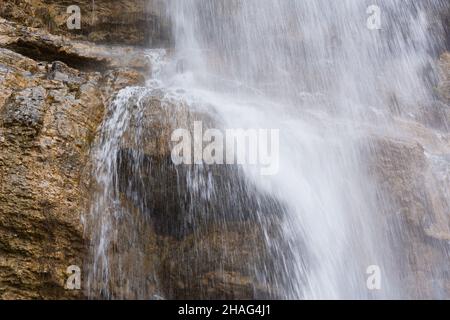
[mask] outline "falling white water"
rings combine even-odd
[[[407,135],[395,124],[398,119],[416,121],[420,107],[434,101],[431,89],[434,79],[434,48],[441,41],[438,27],[431,35],[429,17],[432,11],[444,7],[446,1],[409,1],[385,0],[377,1],[381,15],[381,30],[367,28],[368,8],[373,1],[346,0],[169,0],[167,9],[174,27],[175,49],[166,66],[162,65],[163,51],[152,52],[152,58],[158,69],[146,88],[126,89],[120,93],[104,126],[96,162],[98,191],[94,196],[91,214],[101,232],[93,241],[94,266],[89,278],[94,282],[110,282],[111,263],[109,259],[110,242],[118,235],[114,215],[128,215],[117,201],[117,151],[133,113],[140,113],[145,106],[138,101],[156,90],[166,91],[165,99],[205,111],[218,118],[223,128],[280,129],[280,171],[274,176],[261,176],[254,167],[244,167],[242,171],[246,181],[262,193],[269,194],[282,204],[284,214],[281,228],[282,244],[266,236],[267,246],[276,251],[283,251],[273,269],[264,272],[280,275],[273,283],[277,298],[291,299],[390,298],[427,297],[416,288],[417,295],[411,296],[400,280],[403,272],[398,265],[397,253],[402,226],[389,226],[382,214],[391,210],[391,204],[380,196],[377,186],[368,172],[369,146],[365,145],[370,134],[393,132],[397,135]],[[366,287],[367,268],[372,265],[379,266],[382,272],[382,290],[371,291]],[[207,193],[194,177],[189,183],[194,192]],[[139,288],[139,269],[133,278],[130,288]],[[99,289],[105,297],[112,297],[103,289]],[[217,214],[206,210],[205,217]],[[141,298],[146,294],[133,293]]]
[[[433,44],[439,41],[439,31],[430,36],[427,14],[443,5],[441,1],[377,1],[380,11],[381,30],[373,30],[367,26],[371,1],[349,0],[340,1],[318,0],[313,1],[291,0],[250,0],[244,1],[172,0],[169,10],[175,26],[176,55],[183,66],[183,73],[174,84],[184,87],[189,94],[200,98],[219,113],[229,128],[276,128],[281,130],[281,161],[279,175],[263,178],[246,169],[246,173],[259,188],[268,191],[286,204],[288,212],[283,232],[293,253],[288,269],[291,284],[283,293],[284,298],[377,298],[402,297],[392,247],[382,230],[380,207],[387,204],[377,204],[375,187],[365,172],[363,156],[358,152],[365,126],[383,130],[393,116],[415,117],[416,108],[431,101],[429,77],[433,74]],[[383,288],[378,292],[368,292],[365,281],[367,268],[377,264],[383,271]]]

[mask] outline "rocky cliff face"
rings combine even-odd
[[[269,249],[263,232],[270,230],[273,235],[277,234],[277,226],[283,211],[282,205],[269,195],[258,192],[248,184],[234,166],[212,165],[200,169],[193,166],[175,166],[171,159],[171,133],[178,128],[192,128],[194,121],[201,121],[206,125],[216,128],[220,124],[207,114],[170,101],[163,92],[148,90],[131,91],[121,108],[127,108],[129,117],[113,124],[119,125],[124,121],[129,123],[121,136],[109,144],[107,157],[99,160],[101,168],[109,167],[108,175],[114,176],[113,183],[101,184],[106,178],[100,172],[100,192],[94,192],[92,200],[94,210],[88,220],[92,248],[90,266],[96,265],[98,269],[88,270],[92,294],[109,298],[149,298],[160,296],[171,299],[216,299],[231,298],[240,299],[277,297],[273,285],[274,279],[280,283],[279,275],[271,275],[271,279],[264,278],[262,269],[271,263],[279,253]],[[104,130],[100,142],[111,136],[110,131]],[[104,273],[109,274],[107,283],[100,283]],[[114,202],[115,214],[111,214],[108,209]],[[198,181],[201,187],[192,186],[191,180]],[[100,236],[99,229],[108,230]],[[260,214],[257,224],[256,211]],[[100,246],[102,241],[109,244]]]
[[[69,265],[83,265],[86,247],[80,216],[84,208],[89,177],[86,171],[91,143],[104,116],[105,106],[118,90],[126,86],[142,84],[144,77],[139,71],[147,70],[145,64],[135,64],[135,69],[123,67],[119,60],[115,60],[108,49],[84,43],[75,43],[36,29],[26,28],[0,19],[0,243],[0,299],[25,298],[80,298],[84,295],[79,291],[65,290],[66,270]],[[128,52],[132,55],[134,50],[122,48]],[[66,62],[56,61],[58,57]]]
[[[438,87],[438,92],[442,100],[448,104],[450,103],[450,52],[447,52],[442,55],[439,63],[440,67],[440,79]],[[446,118],[444,114],[444,118],[445,118],[449,119],[448,114]]]
[[[0,16],[27,26],[43,29],[55,34],[68,36],[75,39],[87,40],[97,42],[115,44],[167,46],[170,32],[167,20],[164,17],[164,1],[158,0],[117,0],[113,1],[103,0],[90,1],[86,0],[25,0],[15,1],[1,0]],[[80,7],[81,21],[81,29],[71,30],[67,29],[67,22],[72,13],[68,13],[68,7],[74,5]]]
[[[100,43],[114,43],[124,45],[146,45],[151,40],[154,46],[165,45],[169,38],[166,23],[159,20],[160,4],[142,0],[92,1],[25,0],[1,2],[0,15],[9,20],[0,19],[0,299],[52,299],[85,298],[85,292],[66,290],[67,267],[73,265],[84,266],[89,260],[88,251],[96,230],[85,233],[82,217],[92,193],[90,153],[107,109],[119,90],[128,86],[143,85],[146,75],[152,67],[142,50],[136,47],[111,47]],[[260,265],[266,254],[274,254],[262,245],[264,235],[245,218],[227,220],[227,230],[220,229],[218,221],[210,221],[181,231],[167,221],[185,222],[188,203],[177,188],[177,172],[168,163],[168,135],[173,127],[173,116],[177,111],[183,120],[190,116],[186,110],[176,111],[161,107],[161,97],[153,96],[148,101],[145,126],[149,137],[143,145],[124,144],[121,148],[120,187],[122,205],[134,209],[136,215],[129,221],[121,221],[117,235],[131,226],[139,226],[136,234],[114,238],[111,252],[112,264],[132,271],[131,264],[141,263],[143,273],[116,272],[111,275],[110,289],[115,297],[136,297],[138,293],[127,291],[130,279],[137,282],[148,297],[163,291],[168,298],[232,298],[273,297],[246,266],[248,262]],[[432,291],[434,282],[439,282],[440,290],[450,296],[448,270],[437,270],[432,274],[426,272],[436,263],[443,263],[447,243],[450,239],[448,194],[450,187],[448,169],[450,161],[449,107],[424,106],[423,117],[415,122],[399,122],[407,136],[397,137],[377,133],[364,139],[361,149],[369,155],[370,171],[379,188],[380,203],[389,203],[389,209],[381,207],[388,224],[400,217],[408,227],[399,246],[403,250],[398,262],[405,267],[405,281],[413,287],[426,286]],[[450,53],[441,56],[440,84],[435,90],[442,104],[450,104]],[[82,12],[82,29],[76,32],[65,29],[67,5],[79,4]],[[241,203],[242,208],[255,206],[255,199],[235,197],[223,203]],[[138,207],[131,196],[137,193],[153,207]],[[159,288],[149,274],[157,275],[160,279]],[[143,216],[153,212],[151,224]],[[127,179],[139,170],[139,179]],[[221,206],[221,194],[212,205]],[[223,204],[224,215],[233,209]],[[281,208],[274,203],[272,214]],[[416,266],[414,270],[406,269],[411,263]],[[240,183],[222,180],[225,189],[227,183]],[[151,188],[142,188],[142,180]],[[92,4],[97,7],[92,15]]]

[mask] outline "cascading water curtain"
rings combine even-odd
[[[167,11],[173,24],[174,51],[169,58],[173,67],[162,78],[158,90],[171,93],[171,103],[186,106],[194,110],[200,105],[207,106],[202,110],[224,128],[280,129],[279,173],[271,176],[260,176],[251,168],[244,167],[231,173],[226,172],[225,187],[208,180],[198,179],[194,171],[179,175],[189,177],[184,197],[173,200],[191,204],[185,212],[196,215],[195,219],[227,220],[227,214],[251,212],[246,219],[261,229],[266,255],[265,260],[250,266],[254,275],[272,289],[267,297],[289,299],[351,298],[362,299],[441,297],[439,289],[425,292],[419,285],[411,289],[404,283],[420,261],[401,260],[413,233],[400,217],[393,202],[371,174],[371,159],[379,155],[374,136],[407,136],[401,124],[418,120],[421,107],[435,103],[433,88],[437,75],[435,60],[444,39],[442,26],[429,19],[449,4],[444,0],[405,1],[391,0],[341,0],[169,0],[167,4]],[[111,194],[101,194],[102,203],[92,210],[115,210],[119,197],[113,194],[116,178],[97,173],[98,183]],[[93,244],[96,263],[104,263],[94,280],[110,281],[111,266],[104,267],[107,260],[101,259],[110,237],[98,237]],[[211,205],[198,194],[215,194],[219,189],[221,199],[241,199],[236,206]],[[367,270],[382,270],[383,284],[380,290],[370,291],[367,287]],[[185,271],[187,278],[200,268],[201,261],[193,257]],[[430,274],[445,273],[445,265],[430,266]],[[192,241],[200,241],[202,228],[196,226]],[[439,243],[440,254],[448,258],[448,246]],[[114,131],[124,127],[113,125],[104,127],[114,138]],[[137,283],[128,286],[140,299],[139,287]],[[111,142],[102,141],[104,152],[111,152]],[[165,280],[156,275],[152,282],[156,287]],[[177,296],[175,291],[166,289],[165,297]],[[252,202],[259,195],[271,200]],[[133,280],[140,278],[140,270],[134,270]],[[126,112],[141,112],[145,106],[141,106]],[[226,230],[230,223],[216,224]],[[267,215],[278,210],[276,219]],[[115,159],[116,155],[106,155],[104,159]],[[236,190],[246,194],[235,198]],[[115,228],[110,222],[101,228]],[[183,220],[183,226],[196,225]],[[278,230],[273,237],[274,220]],[[118,214],[112,211],[106,219]],[[127,98],[122,93],[118,101]],[[127,113],[119,116],[133,117]]]
[[[263,188],[267,185],[288,207],[288,215],[284,232],[295,254],[289,269],[294,285],[285,291],[285,298],[400,297],[407,295],[396,281],[400,276],[396,271],[396,241],[400,242],[400,229],[386,231],[379,212],[393,210],[388,203],[376,198],[377,190],[366,175],[366,155],[361,154],[357,136],[366,134],[360,129],[367,123],[376,130],[388,130],[391,117],[416,118],[418,106],[433,102],[432,87],[435,81],[434,56],[436,48],[442,41],[441,27],[428,20],[433,11],[442,10],[447,4],[443,1],[364,1],[353,0],[337,1],[271,1],[267,0],[229,1],[192,0],[188,1],[172,1],[170,8],[175,25],[176,53],[186,61],[194,77],[189,87],[200,87],[216,94],[210,101],[231,127],[283,127],[280,174],[266,182],[256,178],[255,183]],[[390,277],[383,291],[377,294],[368,293],[361,280],[361,270],[371,263],[382,267]],[[368,14],[380,14],[380,26],[369,27]],[[299,242],[306,243],[306,249]]]

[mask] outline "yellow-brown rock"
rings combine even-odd
[[[14,1],[0,0],[0,16],[27,26],[44,29],[54,34],[66,35],[72,38],[112,44],[149,45],[167,46],[170,32],[167,21],[164,17],[164,1],[158,0],[97,0],[93,1],[87,0],[28,0]],[[67,26],[67,22],[70,15],[67,11],[68,7],[74,5],[80,7],[81,21],[81,29],[69,30]]]
[[[90,145],[104,116],[105,105],[117,91],[128,85],[139,85],[143,83],[143,77],[137,70],[116,68],[106,72],[85,72],[76,69],[76,63],[71,67],[44,55],[37,61],[5,48],[0,48],[0,299],[50,299],[83,298],[84,292],[65,290],[66,270],[69,265],[83,266],[86,252],[86,247],[81,220],[88,181],[84,179]],[[20,33],[17,25],[1,20],[0,30]],[[33,35],[40,41],[44,35],[51,45],[58,45],[58,39],[42,32]],[[3,32],[0,40],[2,47],[8,47],[7,36]],[[74,54],[78,61],[98,58]],[[34,30],[23,28],[29,32]]]

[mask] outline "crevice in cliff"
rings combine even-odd
[[[29,42],[19,39],[18,41],[6,46],[6,48],[27,57],[37,61],[59,61],[63,62],[69,66],[78,70],[87,72],[92,71],[106,71],[109,67],[109,63],[105,60],[77,55],[69,52],[64,52],[59,47],[42,43]]]

